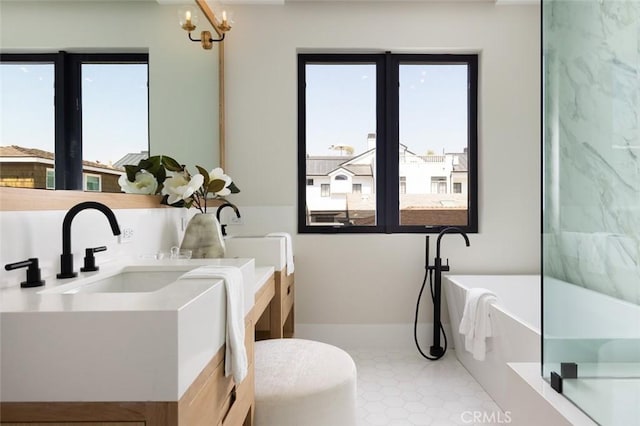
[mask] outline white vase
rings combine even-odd
[[[198,213],[192,217],[187,226],[180,249],[192,249],[192,258],[222,258],[225,254],[225,246],[221,227],[215,213]]]

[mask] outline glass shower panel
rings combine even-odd
[[[640,1],[554,0],[543,2],[542,44],[543,52],[543,356],[542,375],[574,403],[601,425],[623,425],[640,424],[640,19]]]

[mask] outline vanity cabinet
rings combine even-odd
[[[295,285],[294,274],[287,274],[286,268],[280,271],[275,271],[274,276],[274,295],[264,312],[259,318],[256,318],[256,340],[278,338],[288,338],[293,337],[294,332],[295,312]]]
[[[253,344],[254,329],[252,317],[248,316],[245,320],[245,342],[249,363],[247,376],[238,386],[231,377],[224,376],[224,361],[225,347],[221,348],[194,381],[179,401],[161,402],[52,402],[6,403],[0,404],[0,425],[6,426],[171,426],[251,426],[253,421],[254,381]]]
[[[155,402],[8,402],[0,403],[0,425],[5,426],[174,426],[253,426],[254,383],[254,354],[255,318],[262,316],[274,297],[276,286],[274,276],[272,273],[256,293],[255,304],[245,318],[245,345],[249,362],[247,376],[240,384],[236,384],[231,377],[224,377],[224,346],[219,350],[192,383],[179,401]]]

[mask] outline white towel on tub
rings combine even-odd
[[[486,349],[486,344],[485,339],[492,336],[491,318],[489,313],[490,306],[497,301],[497,296],[489,290],[482,288],[472,288],[467,291],[463,316],[459,328],[459,332],[465,336],[465,349],[473,355],[474,359],[482,361],[485,357]]]
[[[239,385],[248,373],[248,359],[244,343],[245,337],[244,312],[244,294],[242,273],[239,268],[232,266],[217,266],[211,265],[196,268],[182,275],[179,279],[199,279],[220,278],[224,280],[227,298],[226,303],[226,327],[225,376],[233,375],[234,381]]]
[[[292,244],[292,238],[289,233],[279,232],[273,232],[275,233],[270,233],[265,236],[270,237],[278,237],[285,238],[286,252],[286,259],[287,275],[291,275],[294,271],[293,251]]]

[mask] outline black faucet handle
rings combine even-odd
[[[95,260],[94,253],[105,251],[107,250],[107,246],[100,246],[93,248],[88,248],[85,250],[84,265],[80,270],[83,272],[87,272],[98,271],[99,267],[95,265]]]
[[[39,267],[39,263],[38,258],[30,258],[27,260],[13,263],[5,265],[5,271],[13,270],[25,267],[27,267],[26,276],[26,281],[21,282],[21,288],[27,288],[43,286],[45,284],[45,280],[41,280],[41,271]]]

